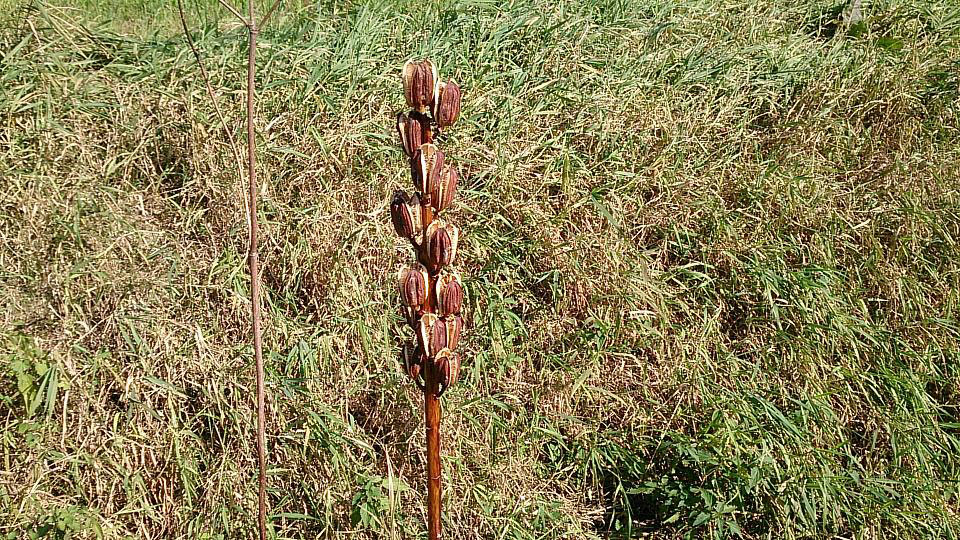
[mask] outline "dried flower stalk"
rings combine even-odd
[[[416,336],[416,344],[409,342],[403,348],[404,369],[424,393],[424,409],[427,445],[428,509],[428,539],[439,540],[441,531],[440,396],[459,379],[461,361],[456,351],[464,325],[460,312],[463,304],[464,288],[459,276],[450,267],[455,261],[460,235],[459,227],[440,218],[454,200],[459,178],[458,170],[449,163],[433,137],[434,131],[451,126],[460,115],[460,88],[453,82],[440,82],[435,64],[428,60],[407,62],[402,69],[404,95],[411,112],[397,116],[397,127],[402,148],[409,159],[412,182],[416,191],[412,196],[401,190],[394,194],[390,207],[392,223],[398,235],[409,240],[416,254],[416,263],[399,271],[398,283],[404,319]]]

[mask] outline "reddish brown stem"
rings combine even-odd
[[[437,371],[432,364],[426,370],[426,382],[424,396],[424,401],[427,447],[428,513],[428,540],[439,540],[441,532],[441,475],[440,452],[440,428],[441,408],[438,394],[439,384]]]
[[[422,208],[422,218],[423,230],[426,231],[427,227],[431,224],[434,218],[434,214],[432,206],[430,204],[430,194],[424,194],[421,198]],[[426,244],[426,237],[424,237],[424,244]]]
[[[439,540],[441,533],[441,473],[440,450],[440,428],[441,410],[439,396],[439,375],[432,360],[425,358],[424,367],[424,416],[426,429],[427,451],[427,480],[428,486],[427,509],[428,540]],[[422,200],[423,225],[425,231],[433,219],[432,208]],[[434,294],[428,294],[423,311],[432,313],[436,311]],[[422,262],[426,262],[426,237],[418,248],[418,257]],[[428,291],[435,291],[437,278],[430,272]]]
[[[250,218],[250,246],[249,261],[251,280],[252,326],[256,367],[257,419],[258,491],[258,527],[260,540],[266,540],[266,494],[265,405],[265,377],[262,353],[262,336],[260,322],[260,297],[258,241],[257,192],[255,143],[255,72],[257,28],[253,1],[248,1],[248,47],[247,90],[246,100],[247,114],[247,138]]]
[[[421,199],[421,214],[422,228],[424,232],[422,242],[418,244],[414,242],[418,261],[432,273],[434,269],[430,266],[426,251],[428,240],[426,233],[427,229],[434,219],[433,209],[430,205],[429,195],[424,193]],[[425,308],[426,311],[432,312],[432,299],[428,297],[428,302]],[[432,286],[429,290],[433,291]]]

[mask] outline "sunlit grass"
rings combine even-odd
[[[459,259],[469,301],[463,382],[446,394],[444,423],[445,530],[449,538],[767,537],[950,538],[960,527],[960,316],[960,159],[958,109],[960,9],[938,2],[868,2],[863,23],[849,29],[834,4],[730,1],[518,2],[400,2],[287,4],[261,36],[259,126],[272,529],[278,538],[415,538],[423,532],[424,452],[420,395],[401,372],[393,274],[407,257],[388,220],[389,195],[408,181],[392,118],[403,107],[398,68],[410,56],[430,56],[464,88],[463,117],[444,145],[464,174],[455,219],[466,232]],[[169,2],[72,2],[67,7],[24,1],[0,15],[0,416],[0,533],[16,538],[73,529],[80,537],[241,538],[254,527],[256,502],[243,184]],[[230,127],[241,140],[246,36],[213,2],[187,3],[189,20]]]

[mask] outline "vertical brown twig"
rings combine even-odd
[[[258,486],[258,531],[260,540],[266,540],[266,473],[265,426],[265,377],[262,350],[261,310],[258,243],[257,195],[255,140],[255,74],[257,26],[253,0],[248,0],[248,19],[244,18],[234,7],[224,0],[217,0],[245,25],[248,32],[248,56],[246,110],[247,144],[247,168],[249,184],[249,204],[250,226],[248,263],[251,279],[251,304],[252,326],[256,372]],[[181,22],[186,38],[201,72],[207,91],[222,126],[225,130],[239,170],[241,166],[238,148],[232,133],[228,128],[215,96],[205,67],[189,33],[182,6],[182,0],[177,0],[177,6]],[[270,9],[270,14],[279,3],[277,0]]]
[[[248,52],[247,91],[246,99],[250,221],[250,239],[249,264],[251,279],[252,325],[256,366],[257,406],[257,447],[259,471],[258,502],[258,524],[260,540],[266,540],[266,489],[265,410],[265,378],[262,354],[262,339],[260,323],[260,298],[258,242],[257,193],[255,144],[255,70],[257,29],[254,1],[248,0],[248,18],[247,23],[249,47]]]

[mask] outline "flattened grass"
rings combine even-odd
[[[454,219],[466,230],[460,265],[470,294],[464,382],[447,394],[444,425],[446,528],[449,538],[766,537],[956,537],[960,523],[960,389],[958,127],[960,8],[919,2],[869,2],[863,23],[847,28],[833,4],[728,1],[547,2],[523,1],[288,5],[261,35],[260,148],[268,368],[271,525],[277,538],[410,538],[422,534],[423,444],[419,396],[400,372],[393,272],[410,255],[392,233],[385,206],[391,191],[408,183],[391,116],[403,107],[396,70],[408,56],[430,56],[464,88],[463,118],[444,144],[465,177]],[[119,4],[115,12],[76,1],[70,9],[26,1],[6,11],[0,29],[0,290],[0,411],[3,421],[0,532],[14,538],[71,531],[78,537],[240,538],[254,527],[255,498],[243,187],[174,15],[163,3]],[[244,33],[207,2],[188,5],[191,24],[232,129],[240,134]]]

